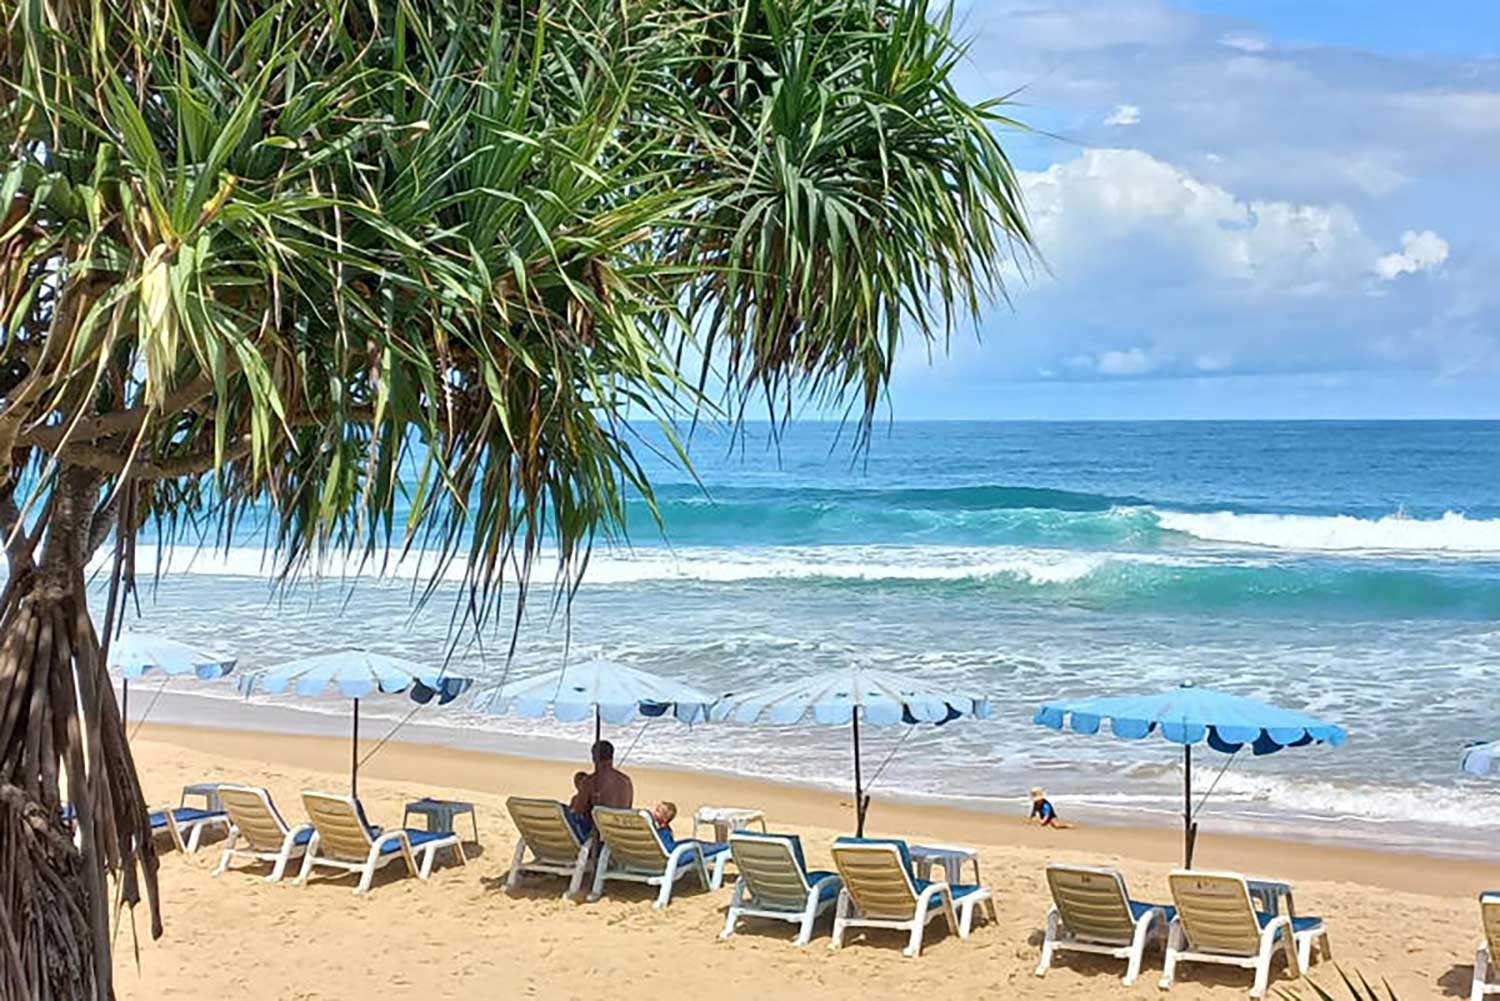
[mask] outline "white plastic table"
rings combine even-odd
[[[747,827],[751,824],[757,824],[763,834],[767,831],[763,811],[757,809],[719,806],[702,806],[695,813],[693,819],[693,837],[696,839],[700,826],[712,825],[715,832],[715,842],[725,842],[732,831]]]
[[[205,783],[188,784],[183,787],[179,803],[179,808],[187,806],[186,800],[190,797],[197,797],[203,799],[203,809],[207,812],[221,812],[223,809],[218,790],[219,783]]]
[[[1295,911],[1292,884],[1282,881],[1262,879],[1246,879],[1247,888],[1254,904],[1264,913],[1275,915],[1282,913],[1280,906],[1281,900],[1285,900],[1285,915],[1295,918]]]
[[[929,879],[934,865],[941,865],[945,879],[950,885],[963,883],[962,872],[965,863],[972,863],[974,884],[981,885],[978,850],[969,847],[946,845],[909,844],[908,848],[919,879]]]
[[[407,827],[407,820],[413,813],[425,817],[426,829],[431,832],[453,833],[456,817],[467,813],[471,818],[475,844],[479,842],[475,809],[473,802],[441,800],[428,798],[406,803],[404,811],[402,825]]]

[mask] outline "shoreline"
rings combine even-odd
[[[1500,881],[1500,862],[1430,855],[1412,851],[1224,831],[1205,821],[1198,833],[1197,860],[1211,865],[1294,880],[1332,880],[1432,896],[1471,898]],[[948,803],[912,801],[893,797],[872,802],[867,826],[886,835],[934,838],[959,843],[974,842],[1133,859],[1168,866],[1181,865],[1181,831],[1167,826],[1080,823],[1070,830],[1045,830],[1015,816]],[[556,754],[547,756],[393,739],[360,766],[360,780],[413,784],[441,779],[441,786],[478,794],[560,796],[571,787],[571,773],[584,765],[573,741],[552,740]],[[643,802],[654,799],[647,789],[668,789],[683,802],[698,804],[727,800],[739,805],[773,801],[787,808],[771,822],[845,830],[852,822],[852,796],[831,791],[714,770],[627,764]],[[132,739],[203,753],[223,754],[279,767],[311,767],[331,775],[347,774],[350,760],[349,737],[261,729],[150,722],[133,731]],[[498,788],[494,776],[526,776],[522,788]],[[230,775],[209,775],[207,781],[242,781]]]
[[[177,727],[226,733],[319,737],[342,742],[347,770],[350,719],[347,711],[317,709],[304,702],[292,704],[248,700],[225,689],[224,695],[176,690],[132,691],[130,709],[132,730]],[[1387,841],[1369,818],[1299,822],[1293,817],[1250,820],[1236,815],[1216,816],[1210,808],[1200,822],[1200,838],[1214,836],[1335,851],[1352,850],[1376,855],[1486,864],[1490,848],[1478,837],[1472,842],[1452,841],[1447,848],[1436,838],[1417,840],[1405,824],[1393,824]],[[458,724],[428,716],[417,722],[367,711],[360,744],[362,758],[390,737],[389,746],[424,747],[491,755],[511,761],[580,762],[586,759],[588,737],[519,733]],[[1060,805],[1066,821],[1091,830],[1128,831],[1157,837],[1181,847],[1181,814],[1135,807],[1115,808],[1069,802]],[[897,805],[916,810],[941,809],[985,819],[1021,821],[1030,805],[1022,795],[1004,798],[880,789],[871,809]],[[659,757],[627,766],[634,771],[719,777],[849,801],[851,792],[831,780],[748,774],[717,764],[684,764]],[[609,735],[624,752],[632,744],[625,728],[611,728]],[[1335,825],[1358,824],[1357,834]],[[144,706],[149,722],[139,719]]]

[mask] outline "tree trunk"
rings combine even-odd
[[[0,608],[0,873],[0,997],[22,1001],[112,999],[108,879],[118,879],[120,899],[133,907],[140,900],[142,874],[150,903],[153,938],[161,931],[156,889],[157,863],[147,811],[87,604],[84,572],[94,540],[90,533],[104,480],[99,473],[67,466],[57,476],[46,513],[40,558],[13,555]]]

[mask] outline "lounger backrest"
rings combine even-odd
[[[915,914],[917,896],[915,887],[899,846],[892,842],[862,843],[854,839],[840,839],[834,843],[832,850],[834,861],[847,891],[860,912],[871,918],[891,920],[910,920]]]
[[[609,848],[613,862],[620,866],[659,875],[665,871],[668,856],[658,834],[651,814],[645,810],[620,809],[605,807],[594,807],[593,819],[600,837]]]
[[[218,789],[219,798],[233,825],[252,850],[266,852],[279,851],[288,829],[264,788],[234,785],[221,785]]]
[[[520,836],[538,860],[571,864],[576,860],[582,844],[566,818],[564,804],[554,800],[517,797],[509,797],[507,807]]]
[[[319,840],[319,853],[325,856],[346,861],[365,861],[372,845],[372,838],[352,797],[316,792],[304,791],[303,800],[309,818],[317,832]]]
[[[1123,879],[1117,871],[1105,868],[1049,864],[1045,871],[1053,899],[1064,924],[1075,938],[1111,945],[1129,945],[1134,936],[1134,924]]]
[[[798,861],[793,843],[789,837],[778,835],[759,835],[738,832],[731,834],[728,842],[737,870],[746,883],[752,897],[759,905],[799,912],[806,906],[808,887],[805,873]]]
[[[1480,897],[1482,922],[1485,937],[1489,947],[1491,957],[1500,957],[1500,892],[1492,893],[1487,892]]]
[[[1259,952],[1260,930],[1244,878],[1238,874],[1181,870],[1170,873],[1169,882],[1180,921],[1192,950],[1238,956],[1254,956]]]

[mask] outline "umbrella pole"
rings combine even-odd
[[[1195,843],[1196,827],[1192,819],[1192,754],[1191,745],[1184,745],[1184,811],[1183,815],[1184,827],[1185,868],[1192,868]]]
[[[856,837],[864,837],[865,805],[862,783],[858,708],[856,706],[851,717],[852,729],[854,764],[856,827]]]
[[[354,698],[353,704],[352,746],[351,761],[351,797],[357,798],[357,773],[359,762],[359,698]]]
[[[128,723],[128,679],[122,678],[121,717],[122,725]]]
[[[602,737],[602,728],[600,708],[596,703],[595,708],[595,743],[598,744]]]

